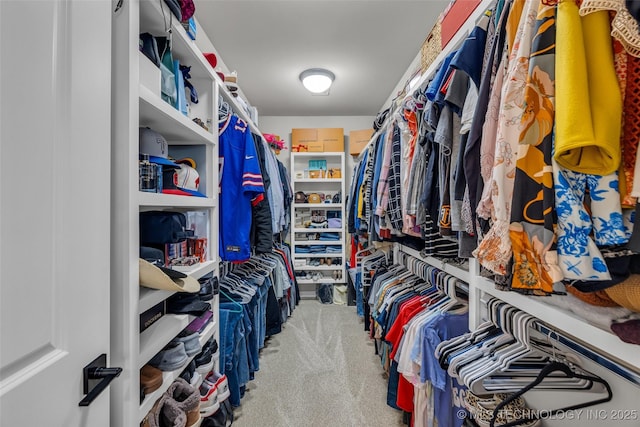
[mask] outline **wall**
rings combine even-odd
[[[296,128],[344,128],[345,138],[345,152],[349,154],[349,132],[354,130],[371,129],[375,116],[259,116],[259,128],[264,133],[269,133],[278,135],[286,141],[287,150],[282,150],[278,157],[288,168],[290,163],[291,129]],[[345,158],[346,167],[346,185],[349,186],[354,165],[354,158],[347,154]]]

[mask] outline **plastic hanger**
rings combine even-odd
[[[244,308],[242,304],[241,304],[235,300],[221,289],[219,289],[220,293],[229,299],[228,303],[229,302],[237,306],[239,308],[235,309],[229,310],[230,312],[235,313],[242,313],[244,312]]]
[[[557,409],[537,411],[538,416],[524,418],[501,425],[500,427],[509,427],[524,424],[541,418],[546,419],[558,413],[562,413],[611,401],[613,395],[610,385],[602,378],[592,375],[581,374],[573,371],[569,366],[559,362],[552,362],[542,369],[536,379],[521,390],[511,395],[506,399],[499,403],[494,410],[490,423],[490,427],[495,427],[496,418],[502,408],[538,385],[553,372],[561,372],[565,374],[567,378],[578,378],[601,384],[605,387],[607,393],[606,397]]]

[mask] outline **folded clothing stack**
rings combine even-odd
[[[342,219],[340,218],[329,218],[327,222],[328,228],[342,228]]]
[[[326,241],[337,241],[341,240],[340,233],[334,232],[322,232],[324,233],[320,233],[320,235],[319,240]]]
[[[341,253],[342,251],[342,250],[341,246],[327,246],[326,249],[326,253]]]

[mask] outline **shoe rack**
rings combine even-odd
[[[345,234],[346,227],[345,200],[345,152],[291,152],[291,180],[294,193],[303,192],[307,197],[304,201],[295,198],[291,208],[292,228],[291,240],[295,271],[300,289],[301,298],[310,299],[316,298],[316,292],[318,284],[341,284],[347,281],[345,266],[346,259]],[[318,162],[325,165],[325,171],[340,169],[340,177],[334,178],[325,173],[314,172],[310,166]],[[330,227],[329,218],[339,217],[342,221],[340,227]],[[340,193],[340,201],[334,201],[333,196]],[[331,236],[332,240],[326,240],[327,236]],[[322,251],[316,250],[322,247]]]

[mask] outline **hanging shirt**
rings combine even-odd
[[[251,253],[250,234],[252,219],[252,202],[259,201],[259,196],[264,197],[264,186],[257,154],[252,136],[247,123],[234,115],[230,115],[226,122],[221,124],[219,140],[220,219],[219,250],[220,257],[225,261],[244,261],[250,258]]]

